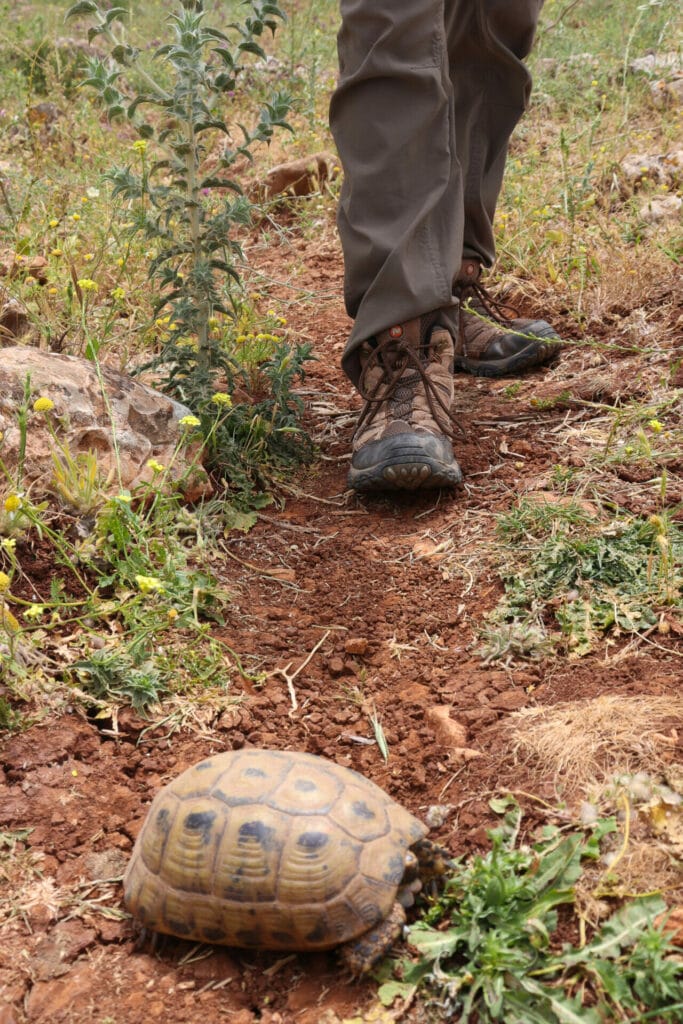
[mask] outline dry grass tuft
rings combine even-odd
[[[546,777],[550,774],[566,793],[577,793],[591,783],[611,780],[615,774],[640,771],[652,772],[672,761],[678,737],[677,732],[683,728],[683,698],[674,697],[606,695],[593,699],[562,703],[546,708],[528,708],[511,715],[505,725],[511,736],[515,758]]]

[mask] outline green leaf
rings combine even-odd
[[[392,1005],[398,997],[404,1002],[412,1000],[418,985],[409,983],[397,981],[389,981],[380,986],[377,992],[378,997],[383,1006],[388,1007]]]
[[[431,960],[435,960],[440,957],[452,954],[464,940],[462,929],[449,929],[445,931],[438,931],[418,923],[410,928],[408,932],[408,943]]]
[[[519,979],[521,986],[529,993],[535,995],[541,1003],[545,1003],[554,1015],[550,1020],[559,1022],[559,1024],[604,1024],[604,1020],[595,1009],[583,1006],[579,996],[572,998],[565,995],[560,991],[544,985],[529,977],[523,977]]]
[[[76,17],[91,14],[97,12],[97,3],[92,0],[81,0],[72,6],[68,10],[65,15],[66,20]]]
[[[648,896],[625,905],[603,924],[597,936],[583,948],[575,951],[565,951],[562,955],[562,963],[568,966],[580,963],[588,963],[597,958],[618,957],[624,947],[636,944],[643,930],[649,926],[658,914],[666,910],[666,902],[660,896]]]

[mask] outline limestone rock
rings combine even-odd
[[[55,403],[49,415],[60,441],[66,443],[72,456],[93,451],[97,456],[101,480],[110,480],[106,491],[116,494],[122,486],[131,489],[152,479],[154,474],[147,464],[150,458],[165,466],[169,466],[183,431],[177,421],[191,412],[186,407],[123,374],[105,366],[101,367],[103,389],[94,364],[78,357],[44,352],[21,345],[3,349],[0,361],[0,430],[3,435],[0,454],[10,473],[16,467],[20,437],[16,411],[23,401],[26,377],[30,375],[32,397],[46,396]],[[23,482],[34,497],[50,492],[53,475],[52,451],[56,445],[47,428],[44,414],[30,411]],[[195,466],[197,451],[186,447],[173,459],[170,479],[182,481],[182,491],[189,501],[212,493],[209,479],[200,464]]]
[[[639,209],[639,214],[640,218],[647,223],[654,224],[679,218],[683,201],[680,197],[673,195],[668,195],[661,197],[653,197]]]

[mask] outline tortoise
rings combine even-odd
[[[315,951],[340,946],[343,961],[355,976],[363,974],[386,953],[402,930],[416,891],[445,873],[448,853],[426,839],[427,827],[361,774],[316,755],[282,751],[246,749],[213,755],[185,771],[155,795],[123,878],[125,905],[143,928],[192,940],[260,950]]]

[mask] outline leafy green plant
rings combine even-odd
[[[162,385],[200,414],[215,393],[244,391],[244,400],[235,402],[227,429],[217,430],[212,417],[201,420],[211,439],[209,450],[213,467],[233,479],[238,475],[247,478],[258,463],[290,461],[306,450],[296,451],[301,408],[290,389],[310,353],[310,346],[290,346],[281,337],[259,366],[258,381],[264,393],[252,398],[252,367],[243,365],[235,343],[242,250],[237,234],[250,223],[253,206],[233,174],[236,163],[253,160],[253,148],[270,142],[276,128],[285,128],[290,99],[283,91],[274,91],[263,103],[253,128],[230,121],[224,110],[233,108],[236,87],[248,54],[266,58],[258,39],[268,30],[273,33],[284,14],[273,0],[249,0],[243,23],[232,23],[226,32],[206,25],[202,2],[181,0],[167,19],[173,39],[156,49],[150,62],[126,38],[129,11],[125,3],[108,8],[94,0],[83,0],[69,8],[68,17],[87,15],[93,23],[88,37],[102,36],[110,46],[111,61],[92,60],[85,84],[96,90],[111,120],[126,119],[140,135],[133,147],[137,164],[117,167],[108,174],[113,196],[125,202],[132,233],[140,233],[157,248],[148,273],[160,289],[155,308],[156,324],[163,324],[162,350],[149,364],[159,372]],[[239,472],[241,451],[248,453]]]
[[[600,819],[591,832],[566,832],[554,826],[545,826],[540,840],[530,845],[518,845],[521,811],[512,799],[492,801],[492,809],[504,814],[502,825],[491,831],[492,850],[456,865],[443,895],[410,930],[409,943],[421,954],[417,962],[402,959],[396,971],[401,980],[385,980],[378,993],[387,1006],[398,996],[409,1000],[419,988],[435,1011],[435,1019],[488,1024],[598,1024],[607,1020],[640,1021],[656,1014],[657,1021],[677,1021],[683,1004],[683,987],[676,947],[652,921],[666,909],[663,899],[652,895],[625,905],[604,922],[591,941],[581,947],[559,943],[553,938],[558,926],[558,907],[574,903],[575,888],[584,871],[583,863],[599,858],[601,838],[616,828],[614,818]]]
[[[96,576],[99,602],[111,603],[110,610],[116,609],[128,627],[141,635],[153,636],[155,630],[171,621],[176,628],[197,628],[202,620],[221,621],[220,608],[225,599],[211,574],[192,565],[187,551],[179,539],[178,531],[183,519],[177,498],[167,497],[155,503],[153,509],[135,508],[126,496],[119,496],[108,501],[98,515],[95,528],[96,538],[94,545],[88,542],[80,548],[80,558]]]
[[[506,593],[489,618],[488,633],[499,631],[500,626],[514,624],[516,634],[553,620],[559,626],[568,648],[576,655],[589,653],[599,636],[613,627],[632,633],[656,624],[658,607],[681,605],[683,577],[683,532],[667,513],[645,519],[631,518],[603,524],[576,503],[538,503],[521,501],[511,512],[498,518],[497,531],[504,544],[504,561],[501,573]]]
[[[93,652],[88,658],[77,661],[71,666],[70,671],[77,680],[80,689],[95,700],[106,703],[117,702],[129,703],[138,711],[144,710],[147,706],[158,702],[164,689],[159,672],[150,660],[141,660],[139,656],[123,648],[105,648]]]

